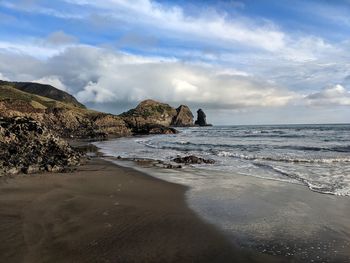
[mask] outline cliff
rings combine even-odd
[[[181,105],[176,109],[177,113],[172,122],[172,125],[175,126],[180,127],[184,127],[193,126],[193,119],[194,117],[191,111],[188,106],[184,105]]]

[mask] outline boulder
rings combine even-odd
[[[199,109],[197,112],[197,119],[195,123],[196,125],[203,126],[212,126],[211,124],[207,124],[206,117],[206,115],[202,109]]]
[[[182,157],[179,156],[176,158],[172,160],[177,163],[190,164],[214,164],[215,162],[215,160],[211,159],[206,159],[192,155],[188,156]]]
[[[177,114],[174,118],[172,122],[172,126],[183,127],[187,127],[192,126],[194,125],[193,120],[194,117],[191,111],[188,106],[184,105],[180,105],[176,110]]]
[[[179,132],[175,129],[170,127],[158,126],[160,127],[156,127],[150,128],[150,131],[149,129],[148,134],[176,134]]]

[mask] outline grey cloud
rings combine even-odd
[[[325,88],[319,92],[316,92],[309,95],[306,98],[309,104],[313,105],[322,106],[329,105],[350,106],[350,92],[343,87],[343,86],[338,84],[332,87],[329,87]]]

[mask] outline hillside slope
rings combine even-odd
[[[40,123],[58,135],[67,138],[104,138],[110,136],[126,136],[131,134],[130,130],[126,125],[123,119],[117,116],[86,109],[72,104],[69,102],[62,102],[47,97],[39,96],[19,90],[10,85],[0,84],[0,117],[15,117],[19,116],[32,118]]]
[[[22,91],[33,94],[53,99],[54,100],[62,102],[76,106],[76,107],[85,108],[84,104],[79,103],[76,98],[64,91],[58,89],[50,85],[36,83],[28,82],[9,82],[0,80],[0,85],[3,86],[10,86],[19,90]]]

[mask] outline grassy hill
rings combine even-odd
[[[2,85],[0,82],[0,117],[9,117],[20,116],[32,118],[62,137],[91,138],[113,136],[122,136],[129,135],[131,131],[127,128],[123,119],[115,115],[103,113],[77,106],[69,102],[64,102],[22,91],[7,83]]]
[[[0,86],[5,86],[12,87],[20,91],[26,92],[31,94],[40,96],[48,98],[68,104],[70,104],[76,107],[83,108],[85,108],[85,106],[76,100],[76,98],[69,94],[50,85],[41,84],[37,83],[25,82],[13,82],[1,81],[0,79]]]

